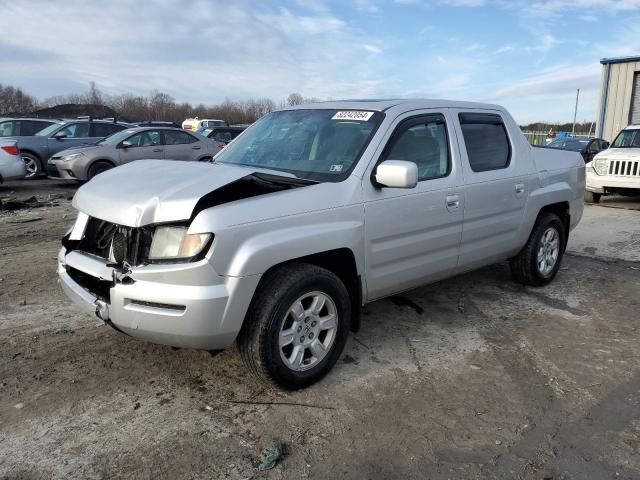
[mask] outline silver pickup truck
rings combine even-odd
[[[300,388],[319,380],[334,364],[343,350],[349,331],[360,328],[360,307],[366,303],[508,258],[515,280],[536,287],[549,283],[557,274],[569,234],[582,217],[585,182],[584,162],[577,152],[531,148],[510,115],[500,106],[439,100],[334,101],[271,112],[246,130],[208,164],[157,160],[134,162],[103,173],[79,189],[72,203],[79,213],[75,224],[63,239],[58,271],[61,283],[70,298],[120,332],[152,342],[213,351],[226,348],[235,341],[250,371],[285,388]]]

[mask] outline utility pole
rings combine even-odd
[[[576,101],[575,106],[573,124],[572,131],[571,135],[573,136],[575,132],[575,128],[577,115],[578,105],[579,99],[579,95],[580,89],[577,89]]]

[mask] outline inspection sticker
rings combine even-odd
[[[332,120],[351,120],[364,121],[368,121],[374,113],[369,111],[338,111],[332,118]]]

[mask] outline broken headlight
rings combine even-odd
[[[212,233],[194,234],[187,234],[187,227],[179,226],[160,226],[155,229],[149,253],[149,261],[155,261],[162,260],[167,261],[171,260],[184,261],[192,259],[203,253],[213,237]]]

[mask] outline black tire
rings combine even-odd
[[[95,176],[108,170],[114,168],[114,167],[111,163],[103,161],[99,161],[90,166],[87,176],[87,180],[90,180],[95,177]]]
[[[558,272],[562,259],[565,248],[567,237],[564,225],[560,218],[555,214],[547,212],[542,212],[538,218],[527,242],[523,249],[514,257],[510,261],[510,265],[513,278],[517,281],[525,285],[534,286],[542,286],[546,285],[552,281]],[[545,247],[541,243],[542,238],[550,229],[556,230],[558,240],[557,253],[554,265],[548,271],[541,269],[538,259],[539,250],[543,249],[543,257]]]
[[[39,177],[43,174],[43,169],[42,164],[40,160],[36,155],[22,151],[21,155],[28,169],[27,174],[25,177],[27,179],[35,179]]]
[[[350,296],[342,281],[332,272],[318,266],[300,263],[287,265],[277,268],[265,275],[253,298],[237,341],[240,353],[249,370],[261,381],[271,382],[286,389],[304,388],[320,380],[334,365],[343,351],[350,328],[351,313]],[[315,293],[321,293],[330,299],[337,315],[337,321],[332,342],[321,360],[316,360],[316,364],[303,371],[296,371],[286,364],[282,357],[279,342],[281,330],[292,319],[288,312],[298,299]],[[304,317],[299,328],[303,327],[308,319]],[[308,351],[303,350],[303,363]],[[298,332],[294,336],[297,342]],[[303,329],[302,338],[306,334]],[[317,341],[322,337],[318,334]],[[307,360],[313,362],[313,357]]]
[[[585,191],[584,196],[584,198],[585,202],[590,203],[595,203],[593,204],[599,203],[601,198],[601,194],[588,191]]]
[[[212,161],[212,157],[203,157],[198,160],[198,161],[203,162],[210,162]]]

